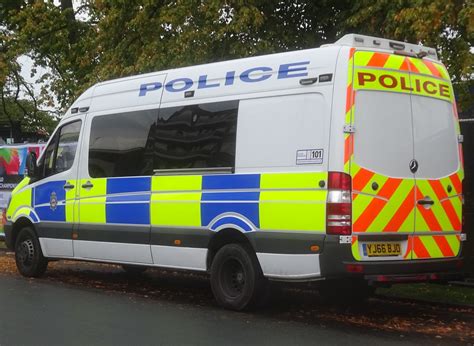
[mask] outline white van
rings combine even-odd
[[[32,154],[28,165],[29,175],[15,190],[6,214],[5,230],[8,248],[15,250],[18,269],[25,276],[43,275],[49,259],[73,259],[123,264],[125,270],[138,272],[153,267],[209,272],[214,296],[223,307],[240,310],[257,302],[267,280],[300,281],[322,280],[322,294],[355,300],[365,297],[371,289],[368,284],[436,280],[461,268],[461,243],[466,237],[461,228],[463,170],[460,134],[452,87],[446,68],[438,61],[435,49],[390,40],[351,34],[320,48],[255,57],[146,74],[99,83],[82,94],[64,116],[38,161]]]

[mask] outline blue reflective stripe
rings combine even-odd
[[[242,220],[238,218],[230,216],[229,217],[225,217],[219,220],[215,223],[212,226],[213,231],[214,230],[223,225],[228,224],[234,225],[238,226],[247,232],[252,230],[252,227]]]
[[[134,192],[150,192],[151,188],[151,177],[131,177],[129,178],[111,178],[107,179],[107,194],[123,193]]]
[[[240,175],[221,175],[203,176],[203,180],[202,185],[203,190],[214,189],[245,189],[256,188],[256,189],[260,187],[260,174],[242,174]]]
[[[201,201],[201,220],[202,226],[208,226],[213,219],[222,214],[231,212],[242,215],[248,219],[257,227],[259,227],[259,206],[258,202],[252,203],[239,203],[233,202],[225,203],[227,202],[219,203],[206,203],[206,201]]]
[[[202,192],[202,200],[205,201],[259,201],[259,197],[260,193],[258,192],[232,192],[216,193]]]
[[[58,205],[54,210],[48,205],[49,206],[36,207],[35,210],[37,214],[41,221],[66,221],[65,218],[65,206],[63,205]]]
[[[134,203],[112,204],[106,204],[106,223],[136,224],[143,224],[145,225],[150,224],[150,205],[147,201],[143,203]]]
[[[57,202],[65,200],[65,193],[64,186],[66,182],[64,179],[60,181],[52,181],[41,184],[35,187],[33,195],[34,197],[34,205],[44,204],[47,203],[49,204],[51,199],[51,194],[54,192],[56,195]]]
[[[150,198],[150,194],[132,194],[134,195],[111,196],[107,196],[106,202],[149,202]]]
[[[33,221],[34,222],[38,222],[38,218],[37,217],[33,211],[30,211],[29,215],[30,217]]]

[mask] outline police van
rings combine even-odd
[[[460,133],[453,91],[448,73],[432,48],[379,38],[351,34],[320,48],[247,58],[140,75],[99,83],[82,94],[69,108],[37,161],[33,153],[28,160],[28,175],[14,191],[6,213],[5,227],[7,246],[14,250],[19,273],[30,278],[43,275],[50,259],[73,259],[121,264],[126,271],[139,272],[151,267],[208,272],[216,301],[226,308],[241,310],[257,303],[269,280],[288,281],[320,281],[321,294],[357,301],[366,297],[373,284],[436,280],[459,270],[462,264],[461,246],[466,237],[461,224],[463,166]]]

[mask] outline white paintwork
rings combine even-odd
[[[261,172],[276,171],[324,171],[327,166],[328,135],[330,122],[329,103],[321,93],[310,93],[273,97],[260,98],[240,101],[239,108],[236,159],[236,172],[256,171]],[[314,149],[323,150],[323,162],[319,164],[303,164],[297,165],[297,151]],[[330,95],[330,90],[325,94]]]
[[[184,269],[203,271],[206,271],[206,262],[208,250],[203,248],[194,248],[174,246],[168,246],[152,245],[151,249],[153,257],[153,261],[154,265],[161,267]]]
[[[73,257],[73,253],[72,240],[65,239],[43,238],[39,238],[39,240],[44,257],[55,257],[68,258]]]
[[[74,257],[83,259],[96,260],[104,260],[116,262],[122,262],[142,264],[151,264],[153,263],[150,251],[150,246],[142,244],[132,244],[108,242],[74,240]]]
[[[321,273],[319,259],[319,254],[285,254],[263,253],[257,253],[257,257],[259,261],[265,277],[277,279],[284,279],[288,280],[295,279],[308,279],[320,277]]]

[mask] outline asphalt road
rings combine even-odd
[[[344,328],[319,325],[310,325],[298,322],[281,320],[253,314],[226,311],[214,306],[198,306],[171,301],[148,299],[127,294],[39,280],[30,280],[15,276],[0,275],[0,345],[16,345],[20,344],[41,345],[66,345],[120,344],[135,345],[158,344],[237,344],[282,345],[315,344],[388,345],[402,342],[406,345],[419,343],[423,341],[417,338],[412,339],[378,331],[362,331],[357,328]]]

